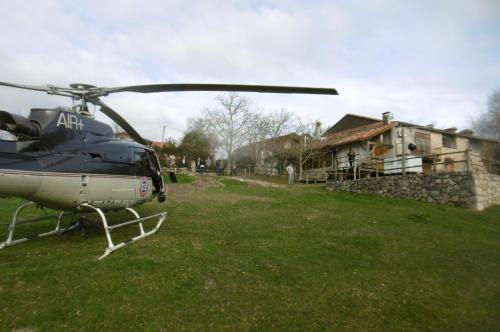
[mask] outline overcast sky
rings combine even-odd
[[[340,96],[246,94],[258,108],[270,109],[285,108],[311,120],[319,120],[329,127],[348,112],[379,118],[382,112],[392,111],[396,120],[463,129],[470,126],[470,119],[486,110],[488,96],[500,86],[500,0],[440,1],[203,1],[104,1],[20,1],[0,0],[0,81],[30,84],[66,85],[77,82],[103,86],[157,83],[219,83],[293,85],[337,88]],[[199,116],[204,108],[215,106],[216,93],[183,92],[148,95],[123,93],[105,97],[104,101],[124,116],[145,137],[160,141],[163,125],[168,125],[167,136],[180,137],[188,117]],[[29,108],[71,105],[69,100],[36,92],[0,87],[0,109],[27,115]]]

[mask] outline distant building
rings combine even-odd
[[[304,150],[305,142],[311,137],[308,135],[301,135],[294,133],[284,135],[267,139],[246,145],[235,150],[233,154],[236,161],[239,166],[246,166],[250,165],[253,172],[266,175],[281,175],[288,163],[297,164],[300,151]]]
[[[161,149],[161,148],[169,146],[170,143],[168,142],[152,141],[150,145],[152,149]]]

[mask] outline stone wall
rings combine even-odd
[[[387,176],[376,178],[367,178],[356,180],[352,180],[333,182],[328,183],[329,190],[336,191],[361,192],[375,194],[388,197],[410,199],[428,202],[437,203],[476,208],[477,203],[476,196],[473,191],[474,185],[474,180],[471,172],[458,172],[454,173],[439,173],[430,175],[416,174]]]
[[[473,189],[476,196],[477,203],[475,207],[476,209],[481,210],[493,205],[500,204],[500,174],[492,174],[478,153],[470,153],[470,167],[473,171],[474,185]]]
[[[493,205],[500,204],[500,175],[493,174],[481,172],[473,172],[474,184],[474,192],[476,195],[477,205],[475,208],[479,210],[483,210],[483,209]]]
[[[428,175],[418,174],[397,175],[374,178],[365,178],[357,180],[335,181],[326,183],[329,189],[335,191],[361,192],[375,194],[382,196],[415,200],[466,207],[478,210],[482,210],[490,206],[500,204],[500,175],[489,173],[479,155],[471,153],[467,168],[473,171],[451,172],[441,172]]]

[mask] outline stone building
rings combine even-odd
[[[480,156],[485,163],[498,160],[499,142],[474,136],[471,130],[458,131],[456,128],[438,129],[431,126],[424,126],[398,121],[391,121],[391,113],[384,113],[381,119],[371,118],[352,114],[348,114],[331,127],[318,139],[310,140],[304,153],[301,163],[303,167],[303,179],[326,181],[328,174],[334,171],[341,173],[354,173],[354,169],[358,171],[358,176],[371,176],[375,173],[380,174],[423,173],[428,174],[433,172],[450,171],[463,171],[467,169],[465,151],[470,151]]]
[[[307,135],[301,135],[294,133],[289,134],[267,139],[246,145],[237,149],[232,153],[238,166],[245,167],[249,166],[254,173],[275,176],[281,175],[288,164],[291,163],[297,167],[299,153],[304,150],[304,142],[310,137]]]

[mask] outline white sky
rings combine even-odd
[[[285,108],[311,120],[318,119],[329,127],[348,112],[380,118],[383,111],[392,111],[396,119],[423,124],[435,123],[439,127],[469,128],[470,120],[486,110],[488,96],[500,86],[500,0],[442,1],[213,1],[104,1],[21,1],[1,0],[0,5],[0,81],[30,84],[51,84],[63,86],[77,82],[106,86],[157,83],[226,83],[312,86],[337,88],[340,96],[324,96],[245,94],[260,108],[269,109]],[[121,93],[102,99],[123,115],[145,138],[161,140],[163,124],[169,127],[166,136],[181,137],[188,117],[198,116],[205,107],[214,107],[217,93],[184,92],[149,95]],[[27,115],[30,108],[70,105],[70,101],[36,92],[0,87],[0,109]]]

